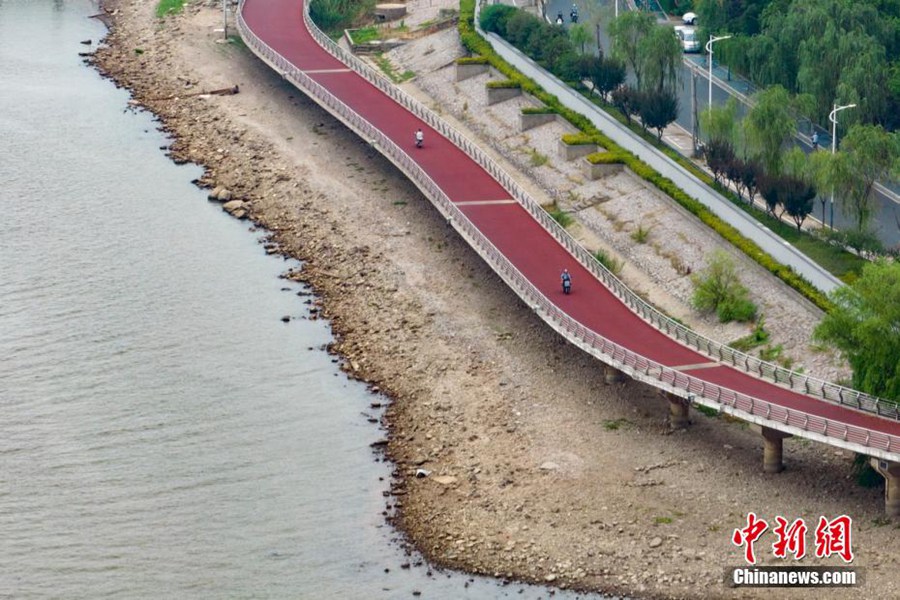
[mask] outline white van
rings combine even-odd
[[[700,51],[700,42],[695,29],[691,27],[681,26],[675,26],[675,33],[679,40],[685,53],[694,53]]]

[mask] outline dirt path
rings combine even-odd
[[[898,531],[882,522],[881,492],[859,488],[849,478],[851,456],[800,440],[786,441],[787,472],[774,477],[761,474],[760,438],[740,425],[696,415],[691,430],[672,434],[665,426],[665,404],[652,389],[633,383],[606,385],[597,363],[569,345],[539,322],[442,220],[425,199],[388,162],[236,44],[218,44],[221,12],[194,3],[182,15],[158,22],[153,15],[155,2],[122,0],[108,8],[118,10],[108,47],[97,54],[102,69],[128,88],[178,136],[171,154],[208,166],[200,184],[226,187],[252,220],[271,232],[268,249],[305,260],[303,271],[290,276],[311,282],[321,298],[312,310],[331,319],[337,338],[333,350],[345,357],[345,369],[395,399],[386,415],[397,478],[386,504],[411,542],[435,563],[479,573],[651,597],[776,597],[780,594],[731,591],[721,583],[725,568],[741,564],[741,551],[729,542],[749,510],[771,519],[777,514],[814,522],[820,516],[853,515],[856,564],[866,568],[865,598],[897,598]],[[150,100],[237,85],[238,95]],[[776,563],[765,546],[757,545],[764,562]],[[417,468],[429,471],[430,477],[414,478]]]

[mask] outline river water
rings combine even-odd
[[[100,40],[105,28],[87,16],[99,11],[90,0],[0,0],[0,270],[0,598],[407,598],[530,598],[549,597],[546,589],[429,570],[427,565],[400,568],[409,561],[383,516],[390,465],[377,461],[368,445],[385,435],[361,413],[378,416],[368,405],[376,399],[361,385],[347,380],[322,348],[331,338],[326,322],[305,320],[304,289],[277,277],[293,264],[265,254],[249,227],[226,216],[189,182],[200,174],[198,167],[173,165],[159,148],[167,143],[150,114],[127,110],[127,95],[80,62],[81,40]]]

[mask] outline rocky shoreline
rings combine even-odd
[[[774,483],[759,471],[759,439],[744,428],[697,417],[690,431],[674,434],[666,428],[662,401],[652,390],[632,382],[608,385],[595,362],[545,328],[453,232],[411,184],[383,158],[251,56],[240,44],[217,44],[215,30],[222,13],[200,4],[189,4],[184,14],[158,21],[153,14],[156,2],[116,0],[103,5],[114,27],[92,61],[102,73],[131,91],[135,103],[153,112],[173,139],[167,150],[175,162],[194,162],[206,168],[196,183],[212,192],[231,212],[265,230],[265,251],[301,259],[303,267],[284,276],[309,283],[316,292],[308,316],[329,318],[336,338],[329,350],[341,356],[343,370],[393,399],[383,418],[390,434],[384,448],[397,468],[384,509],[416,549],[437,565],[504,578],[648,597],[761,597],[773,594],[729,589],[721,583],[725,568],[740,563],[729,536],[747,511],[814,519],[820,514],[852,513],[857,520],[858,566],[867,567],[866,597],[894,598],[900,591],[894,577],[900,552],[893,527],[880,525],[881,499],[877,492],[856,487],[848,478],[850,456],[798,440],[786,444],[790,469]],[[241,93],[229,97],[197,93],[236,85]]]

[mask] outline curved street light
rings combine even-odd
[[[837,121],[836,117],[837,113],[845,109],[856,107],[857,105],[855,103],[841,106],[834,104],[834,108],[830,113],[828,117],[829,120],[832,124],[832,155],[834,155],[836,151],[836,131]],[[832,185],[830,204],[830,227],[833,231],[834,199],[834,189]]]
[[[713,74],[713,52],[712,47],[713,43],[719,41],[732,38],[730,35],[716,37],[714,36],[710,38],[705,47],[709,56],[709,82],[708,105],[708,109],[712,109],[712,96]]]

